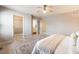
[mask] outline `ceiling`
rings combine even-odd
[[[3,7],[5,7],[9,8],[13,10],[15,10],[19,12],[33,15],[38,16],[46,16],[54,14],[66,13],[76,11],[74,10],[79,10],[79,5],[50,5],[53,7],[50,7],[54,10],[53,11],[52,13],[47,13],[45,14],[41,12],[37,13],[39,12],[35,12],[39,9],[39,7],[43,5],[3,5]]]

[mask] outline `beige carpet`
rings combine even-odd
[[[10,53],[10,54],[31,54],[32,50],[33,50],[34,46],[36,44],[36,42],[48,36],[48,35],[45,34],[41,34],[41,35],[28,35],[27,37],[26,35],[23,36],[22,35],[17,35],[13,37],[13,42],[5,47],[3,48],[3,52],[1,51],[1,53]],[[6,49],[7,49],[7,50]],[[6,50],[6,51],[5,51]]]

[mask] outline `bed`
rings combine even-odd
[[[32,54],[71,54],[78,53],[77,49],[78,50],[76,47],[76,46],[73,45],[73,38],[70,37],[72,36],[67,36],[59,34],[55,34],[53,35],[52,35],[48,37],[37,42],[32,52]],[[78,41],[79,41],[79,40],[78,39]]]

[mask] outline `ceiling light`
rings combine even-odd
[[[45,10],[43,10],[44,15],[47,11]]]
[[[43,13],[44,13],[48,12],[46,10],[47,5],[44,5],[43,9]]]
[[[44,5],[39,7],[38,6],[37,13],[43,12],[42,13],[46,14],[47,13],[52,13],[53,11],[53,10],[52,6],[48,5]]]

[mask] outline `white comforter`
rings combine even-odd
[[[59,45],[56,49],[55,52],[55,54],[71,54],[76,53],[75,46],[73,46],[73,39],[69,38],[71,37],[66,37]]]
[[[66,38],[66,36],[58,34],[54,34],[56,35],[53,35],[41,40],[38,42],[37,43],[34,48],[32,52],[34,54],[50,54],[55,53],[56,48],[57,48],[62,41]]]

